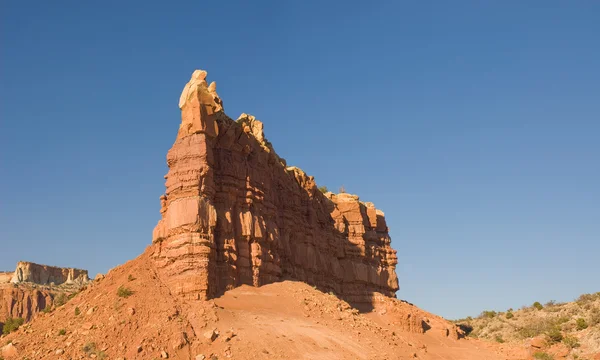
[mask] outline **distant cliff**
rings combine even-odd
[[[64,268],[37,264],[29,262],[24,262],[22,261],[17,263],[17,266],[11,279],[11,283],[16,283],[29,282],[42,285],[51,284],[59,285],[64,283],[67,284],[82,284],[89,281],[88,271],[74,268]]]
[[[36,313],[54,305],[65,301],[69,295],[77,292],[90,281],[87,270],[49,266],[20,261],[17,265],[14,272],[0,272],[0,329],[7,318],[22,318],[26,321],[30,320]]]

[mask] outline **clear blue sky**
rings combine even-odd
[[[476,314],[485,309],[502,310],[538,301],[574,299],[578,294],[600,290],[600,2],[590,1],[327,2],[186,2],[117,1],[1,2],[0,155],[0,270],[13,268],[17,260],[86,268],[94,275],[138,256],[151,241],[151,232],[159,217],[159,196],[164,192],[165,155],[175,138],[180,119],[178,104],[179,94],[195,68],[207,69],[231,118],[249,112],[264,122],[266,134],[280,155],[317,178],[317,183],[336,190],[341,185],[385,211],[399,260],[398,270],[401,286],[398,296],[436,313],[452,318]]]

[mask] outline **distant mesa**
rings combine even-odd
[[[22,318],[28,321],[37,313],[54,305],[56,297],[60,294],[69,295],[77,292],[90,282],[87,270],[51,266],[38,264],[30,262],[21,261],[16,264],[15,272],[0,272],[0,324],[8,318]]]
[[[0,273],[0,284],[9,282],[14,284],[25,283],[30,283],[42,285],[48,285],[52,284],[57,285],[66,284],[64,285],[83,284],[89,281],[88,271],[74,268],[64,268],[38,264],[30,262],[19,261],[14,272],[4,272]]]

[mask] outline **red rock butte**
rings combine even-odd
[[[395,269],[397,262],[396,251],[392,249],[383,212],[376,209],[372,203],[361,202],[357,195],[322,193],[313,178],[298,168],[287,166],[285,160],[277,155],[263,132],[263,124],[251,115],[242,114],[235,122],[223,112],[223,103],[217,94],[215,83],[207,84],[205,71],[196,70],[184,88],[179,101],[182,117],[176,140],[167,155],[166,192],[161,197],[161,218],[153,232],[153,259],[159,271],[159,275],[173,293],[192,299],[209,299],[219,296],[228,290],[243,284],[258,286],[287,279],[302,281],[315,286],[324,291],[331,291],[351,303],[369,303],[376,292],[393,298],[399,287]]]

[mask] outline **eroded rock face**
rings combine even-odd
[[[22,318],[26,321],[29,321],[35,313],[41,311],[49,305],[52,306],[53,302],[53,295],[48,289],[35,289],[27,287],[16,287],[12,285],[0,287],[0,323],[11,317],[14,318]]]
[[[66,284],[82,284],[89,281],[88,272],[85,270],[70,268],[64,268],[37,264],[29,262],[18,262],[10,282],[17,284],[18,283],[29,282],[42,285],[54,283],[55,285]]]
[[[66,297],[77,292],[89,282],[87,270],[41,265],[29,262],[18,262],[15,271],[0,273],[0,327],[7,318],[22,318],[27,322],[37,313],[49,306],[53,307],[58,296],[64,302]]]
[[[14,273],[12,272],[0,272],[0,284],[8,283],[10,282],[12,278]]]
[[[206,72],[197,70],[183,91],[179,103],[182,113],[182,122],[175,142],[167,155],[166,193],[161,198],[161,219],[153,231],[154,258],[161,276],[174,292],[188,298],[207,299],[218,295],[231,288],[244,284],[258,286],[287,278],[297,279],[335,293],[349,301],[356,302],[369,301],[371,294],[377,292],[393,297],[398,288],[395,266],[397,262],[396,251],[392,249],[383,212],[376,209],[372,203],[362,203],[356,195],[323,193],[318,190],[314,178],[295,167],[289,167],[275,152],[263,133],[263,124],[250,115],[242,114],[236,122],[224,114],[221,100],[216,93],[216,84],[206,85]]]

